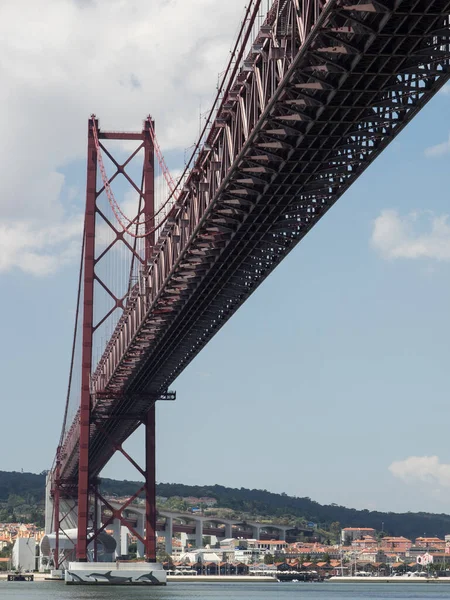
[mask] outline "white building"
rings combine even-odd
[[[191,564],[195,564],[198,562],[202,563],[213,562],[219,564],[221,561],[221,557],[212,549],[208,549],[198,549],[188,552],[183,553],[179,556],[179,560],[183,562],[190,562]]]
[[[257,548],[249,548],[247,549],[236,549],[234,552],[234,560],[241,563],[246,564],[253,564],[262,562],[264,560],[264,556],[269,552],[265,549]]]
[[[280,540],[257,540],[255,546],[258,549],[265,550],[271,554],[283,552],[285,552],[288,545],[286,541]]]
[[[240,546],[244,546],[244,545],[241,540],[239,540],[235,538],[225,538],[219,541],[220,548],[221,550],[225,550],[234,549]]]
[[[28,538],[17,538],[14,544],[12,554],[12,560],[13,568],[17,570],[28,571],[34,571],[36,568],[36,541],[34,537]]]

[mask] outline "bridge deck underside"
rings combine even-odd
[[[107,377],[98,378],[91,430],[90,455],[94,476],[108,461],[114,451],[104,431],[119,444],[139,426],[141,416],[270,273],[448,79],[450,50],[448,26],[449,0],[388,0],[357,2],[330,0],[309,37],[296,47],[294,41],[284,43],[287,57],[284,71],[280,76],[280,64],[262,53],[256,58],[242,95],[250,94],[256,70],[267,74],[276,67],[280,79],[264,106],[259,92],[260,115],[233,153],[233,122],[241,119],[242,101],[218,116],[224,121],[212,144],[225,140],[219,157],[210,154],[199,167],[206,175],[191,176],[191,192],[185,193],[184,206],[168,235],[174,257],[144,311],[137,300],[131,301],[115,340],[125,335],[123,329],[137,317],[131,312],[140,310],[143,316]],[[66,447],[65,476],[75,475],[77,466],[77,436]],[[219,177],[214,196],[204,196],[200,183]],[[164,248],[155,254],[155,264],[161,268]],[[217,158],[226,165],[216,176]],[[187,222],[188,236],[176,234]],[[289,14],[281,15],[280,22],[289,23]],[[292,38],[293,32],[286,26],[285,37]]]

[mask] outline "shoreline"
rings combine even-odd
[[[224,582],[229,583],[233,582],[238,583],[275,583],[278,581],[276,577],[272,576],[259,576],[237,575],[198,575],[194,576],[190,575],[167,575],[167,582],[178,582],[217,583]],[[49,582],[57,582],[64,583],[64,579],[53,578],[47,573],[33,573],[35,579],[31,582],[19,582],[22,583]],[[7,582],[8,572],[0,573],[0,582]]]
[[[326,582],[337,583],[391,583],[398,584],[396,583],[410,584],[417,583],[424,584],[432,584],[436,583],[445,584],[450,584],[450,577],[414,577],[402,576],[394,577],[388,576],[370,577],[347,577],[332,577],[326,580]]]
[[[241,575],[195,575],[197,576],[189,575],[167,575],[167,582],[199,582],[212,582],[217,583],[224,582],[228,583],[232,582],[241,583],[277,583],[277,578],[273,576],[263,576]]]
[[[245,575],[167,575],[167,583],[289,583],[280,581],[276,576]],[[450,577],[409,577],[405,576],[393,577],[388,576],[372,577],[332,577],[319,583],[356,584],[430,584],[450,584]],[[37,582],[57,582],[64,583],[64,579],[51,578],[48,573],[33,573],[34,577],[33,582],[19,582],[26,584]],[[8,572],[2,572],[0,575],[0,582],[7,582]],[[294,583],[310,583],[312,582],[296,581],[294,579]]]

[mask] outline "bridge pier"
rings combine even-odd
[[[170,555],[172,554],[172,550],[173,550],[172,546],[173,532],[173,518],[171,517],[166,517],[165,534],[165,552]]]
[[[195,521],[195,540],[196,548],[202,548],[203,544],[203,521],[200,519]]]
[[[137,524],[136,531],[140,534],[143,539],[144,537],[144,515],[138,513],[137,518]],[[145,547],[143,542],[141,542],[138,538],[137,543],[137,557],[139,558],[143,558],[145,554]]]
[[[113,537],[116,543],[116,548],[114,552],[114,557],[117,558],[120,556],[121,552],[121,523],[119,519],[115,518],[113,522]]]
[[[128,527],[122,525],[120,529],[120,555],[122,556],[126,556],[128,555],[130,538],[129,531]]]
[[[225,523],[225,538],[230,539],[228,538],[232,538],[232,524],[230,523]]]

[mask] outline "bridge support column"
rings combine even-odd
[[[147,414],[146,425],[146,457],[145,480],[146,502],[145,527],[145,557],[147,562],[156,562],[156,472],[155,449],[155,405],[154,403]]]
[[[120,531],[120,552],[121,556],[126,556],[128,555],[129,543],[130,540],[129,531],[128,527],[122,525]]]
[[[181,532],[180,537],[182,551],[184,551],[184,552],[188,550],[188,537],[186,533],[185,532]]]
[[[225,538],[232,538],[232,524],[229,523],[225,523]]]
[[[280,529],[279,532],[279,540],[281,541],[285,541],[286,539],[286,530],[282,529]]]
[[[165,552],[170,555],[172,554],[173,548],[172,550],[173,528],[173,518],[171,517],[166,517],[165,536]]]
[[[144,515],[138,514],[137,519],[137,525],[136,530],[143,539],[144,537]],[[145,548],[143,543],[138,539],[137,542],[137,557],[139,558],[143,558],[145,554]]]
[[[195,531],[195,538],[196,548],[202,548],[203,544],[203,522],[202,520],[198,520],[197,522],[196,520]]]
[[[255,525],[251,527],[252,531],[252,536],[253,534],[254,539],[259,540],[260,538],[260,532],[261,528],[258,526]]]
[[[117,558],[120,556],[121,550],[121,523],[119,519],[115,518],[113,522],[113,537],[116,543],[116,548],[114,553],[114,557]]]

